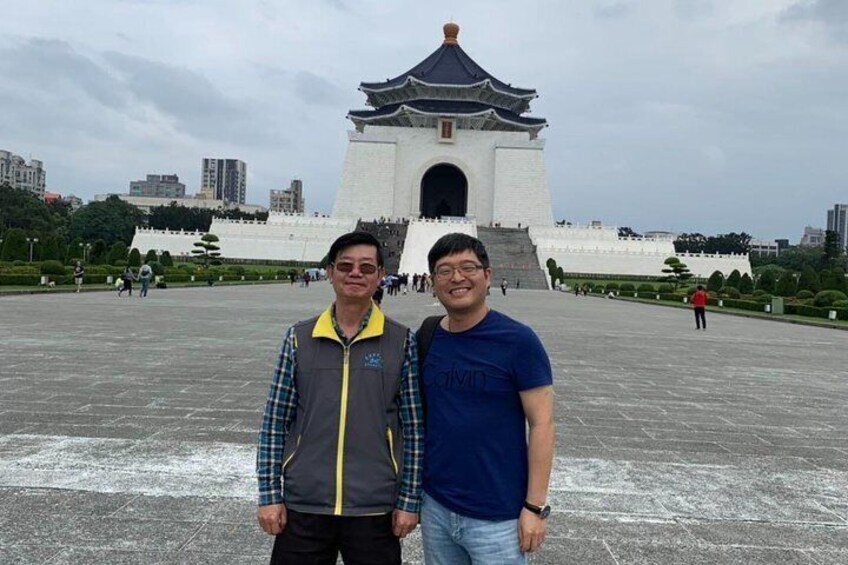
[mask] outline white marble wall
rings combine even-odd
[[[420,212],[421,180],[430,167],[440,164],[452,164],[462,171],[468,182],[467,216],[473,217],[479,225],[486,225],[493,221],[508,225],[552,224],[553,220],[545,174],[543,152],[544,140],[530,140],[526,133],[485,131],[456,130],[455,143],[439,143],[436,128],[416,128],[377,126],[366,126],[364,132],[349,131],[349,145],[333,216],[369,219],[375,217],[418,217]],[[385,204],[391,202],[390,210]]]
[[[549,228],[532,228],[528,231],[536,247],[540,266],[546,270],[547,259],[552,258],[568,273],[661,276],[665,259],[676,255],[696,277],[708,278],[714,271],[719,270],[727,275],[735,269],[743,274],[752,272],[747,255],[677,254],[670,239],[618,238],[616,227],[596,227],[565,226]]]
[[[409,225],[399,268],[399,273],[407,273],[411,275],[417,273],[429,273],[427,258],[430,249],[437,240],[444,235],[455,232],[468,234],[477,237],[477,230],[475,222],[444,221],[434,220],[422,220],[420,221],[411,221]]]

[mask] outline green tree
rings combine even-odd
[[[666,276],[661,278],[660,282],[672,283],[676,291],[677,286],[691,279],[693,275],[688,268],[688,266],[680,261],[678,257],[669,257],[663,262],[666,267],[661,270]]]
[[[162,255],[161,259],[161,263],[163,267],[173,267],[174,263],[169,251],[165,250]]]
[[[818,293],[821,289],[821,283],[818,274],[812,266],[806,266],[802,272],[798,282],[798,291],[805,290],[812,292],[814,294]]]
[[[775,290],[776,282],[776,278],[775,271],[770,269],[762,272],[757,282],[757,288],[766,292],[770,294],[774,294]]]
[[[104,239],[98,239],[93,242],[91,248],[88,253],[88,263],[95,265],[108,264],[109,249]]]
[[[149,249],[145,255],[144,262],[147,263],[156,262],[158,258],[157,255],[156,250],[152,249]]]
[[[12,228],[5,231],[3,235],[2,251],[0,253],[0,260],[5,261],[28,260],[28,245],[26,241],[26,233],[23,229],[17,228]]]
[[[554,288],[557,272],[557,265],[556,261],[552,258],[548,258],[546,262],[546,267],[547,267],[550,280],[551,288]]]
[[[141,267],[141,256],[139,251],[137,248],[133,248],[129,253],[128,262],[129,267]]]
[[[39,256],[41,261],[52,260],[62,261],[61,260],[64,254],[60,254],[60,241],[58,237],[51,234],[41,236],[40,254]]]
[[[207,233],[201,237],[201,240],[192,245],[196,248],[191,250],[194,255],[194,260],[205,268],[222,264],[220,249],[218,245],[219,239],[215,234]]]
[[[144,214],[136,207],[121,200],[113,195],[103,201],[90,203],[79,210],[71,217],[70,230],[71,239],[80,238],[86,241],[93,241],[102,238],[109,247],[118,240],[125,241],[132,241],[136,227],[144,224]]]
[[[823,260],[824,266],[829,267],[835,266],[843,253],[839,240],[839,234],[836,232],[828,229],[825,233],[825,239],[823,251],[824,255]]]
[[[823,290],[836,290],[842,292],[846,292],[845,271],[840,267],[836,267],[828,271],[822,271],[821,284]]]
[[[738,289],[741,294],[751,294],[754,289],[754,284],[753,280],[749,274],[745,272],[745,274],[741,276]]]
[[[782,273],[775,286],[775,290],[774,294],[778,296],[788,297],[795,296],[797,289],[797,282],[794,273],[788,270]]]
[[[52,233],[54,229],[54,220],[46,204],[35,194],[27,190],[13,188],[7,184],[2,184],[0,188],[0,238],[9,229],[16,228],[31,232]]]
[[[127,261],[128,249],[126,244],[123,241],[119,240],[114,242],[109,251],[107,259],[108,264],[112,265],[116,265],[118,261]]]
[[[726,281],[725,285],[740,290],[739,288],[741,279],[741,274],[738,270],[734,269],[728,277]]]
[[[708,280],[706,288],[709,291],[717,292],[719,290],[724,286],[725,282],[724,276],[721,272],[716,270],[711,275]]]
[[[178,231],[179,230],[208,232],[210,228],[213,217],[213,211],[208,209],[192,208],[186,207],[173,202],[168,206],[161,206],[151,209],[148,218],[148,225],[152,228],[162,230],[166,229]]]

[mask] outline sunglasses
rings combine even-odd
[[[364,275],[374,275],[379,269],[376,265],[368,263],[363,263],[358,265],[359,271]],[[357,265],[351,262],[338,262],[334,264],[335,269],[343,273],[351,273]]]

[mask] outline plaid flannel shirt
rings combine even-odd
[[[293,326],[286,334],[277,363],[266,405],[259,437],[257,456],[257,474],[259,489],[259,505],[279,504],[284,502],[282,479],[282,458],[287,434],[295,418],[298,399],[295,383],[297,344]],[[420,509],[423,448],[423,411],[418,375],[417,347],[414,334],[410,329],[405,342],[405,355],[402,367],[400,394],[397,400],[404,439],[403,468],[399,493],[395,506],[401,510],[417,513]],[[347,340],[337,324],[333,309],[333,323],[340,338],[346,343],[352,340]],[[359,328],[356,335],[367,325],[371,312],[370,308]]]

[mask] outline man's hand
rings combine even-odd
[[[544,543],[546,526],[545,521],[535,514],[525,508],[521,512],[518,525],[518,531],[520,548],[522,552],[532,552],[538,549]]]
[[[257,515],[260,526],[265,532],[271,535],[277,535],[283,532],[287,523],[287,512],[284,504],[273,504],[258,507]]]
[[[414,530],[419,522],[418,514],[404,511],[399,509],[394,509],[392,517],[392,523],[393,533],[396,537],[403,538]]]

